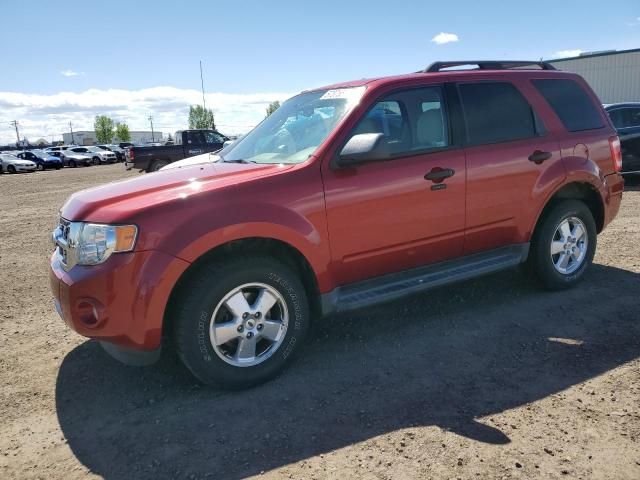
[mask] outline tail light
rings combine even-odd
[[[126,150],[126,153],[130,160],[134,160],[134,152],[131,147]]]
[[[619,173],[622,169],[622,156],[621,145],[620,140],[618,136],[614,136],[609,138],[609,142],[611,154],[611,158],[613,163],[614,171]]]

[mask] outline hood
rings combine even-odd
[[[165,203],[182,200],[193,196],[250,181],[263,177],[282,173],[294,167],[293,165],[270,164],[242,164],[221,162],[217,163],[204,164],[145,174],[126,180],[107,184],[78,192],[72,195],[61,209],[61,214],[65,219],[75,221],[90,221],[98,223],[121,223],[151,207],[158,207]]]

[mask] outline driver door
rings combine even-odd
[[[360,133],[381,133],[392,151],[392,156],[386,161],[366,162],[347,168],[330,167],[328,160],[323,166],[323,174],[329,235],[333,262],[333,270],[338,286],[377,276],[408,269],[453,258],[462,254],[465,218],[465,158],[463,149],[452,147],[447,108],[443,89],[437,85],[393,93],[376,102],[360,120],[347,139]],[[450,169],[454,175],[444,179],[431,180],[424,177],[444,169]]]

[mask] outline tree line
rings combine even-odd
[[[115,137],[122,142],[127,142],[131,140],[129,128],[126,123],[115,122],[109,117],[105,115],[99,115],[95,117],[94,128],[98,142],[107,144],[112,142]],[[210,129],[215,130],[215,120],[213,110],[207,109],[200,105],[191,105],[189,111],[188,123],[190,129]],[[266,115],[269,116],[280,107],[280,102],[276,101],[269,104],[266,110]]]

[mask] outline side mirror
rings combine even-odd
[[[365,162],[387,160],[390,156],[390,150],[387,144],[383,141],[384,135],[381,133],[367,133],[355,135],[345,144],[336,161],[337,167],[348,167]]]

